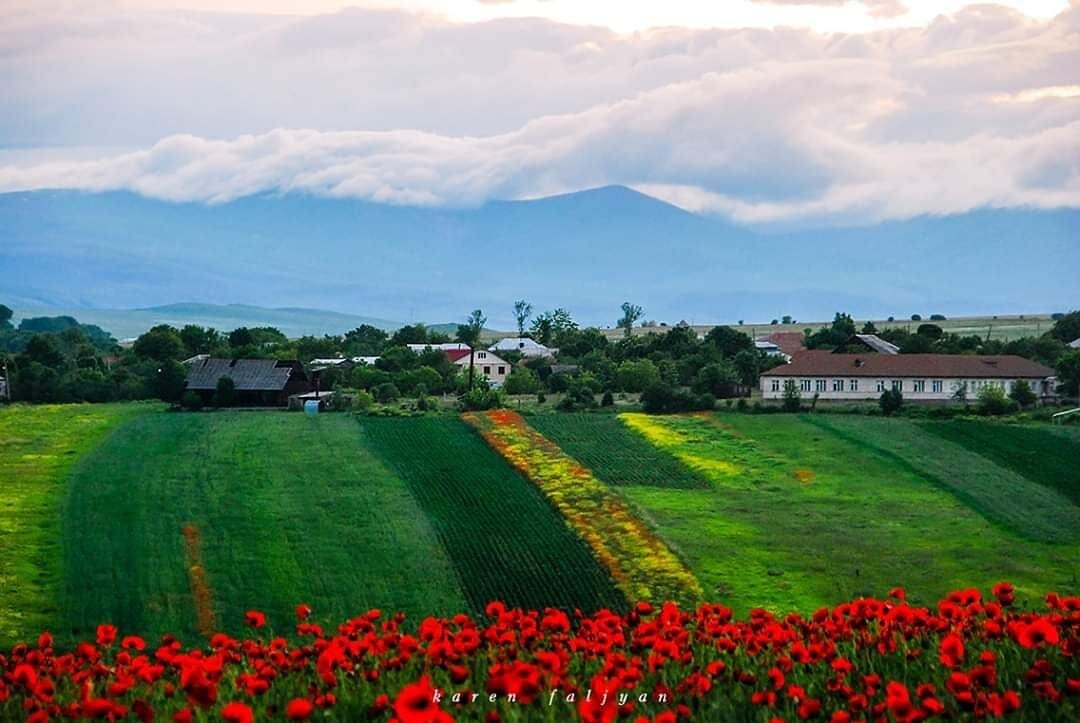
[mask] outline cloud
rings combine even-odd
[[[1080,206],[1080,126],[1078,9],[1041,23],[1004,8],[978,7],[938,19],[928,27],[857,35],[820,35],[804,30],[661,30],[629,36],[531,19],[464,25],[398,12],[356,11],[304,19],[160,14],[141,19],[122,15],[82,16],[82,23],[43,49],[27,42],[56,20],[25,20],[21,40],[0,29],[0,77],[16,102],[0,110],[0,135],[42,145],[135,144],[143,148],[96,159],[0,162],[0,191],[39,188],[128,189],[162,199],[219,202],[255,193],[298,191],[403,204],[466,206],[497,198],[531,197],[614,183],[630,185],[694,210],[723,214],[745,222],[882,219],[964,211],[981,206]],[[103,28],[128,28],[110,36]]]
[[[859,4],[864,5],[873,17],[897,17],[903,15],[907,12],[907,6],[900,0],[859,0]],[[781,5],[841,6],[850,3],[852,0],[751,0],[760,4]]]

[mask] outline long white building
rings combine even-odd
[[[823,400],[855,400],[876,399],[887,389],[899,389],[908,401],[945,401],[954,399],[961,388],[969,399],[974,399],[980,389],[989,385],[1000,386],[1008,393],[1016,381],[1025,379],[1039,398],[1055,397],[1054,371],[1039,363],[1014,355],[986,356],[930,354],[849,354],[824,351],[805,351],[795,356],[790,363],[764,372],[760,379],[762,396],[766,399],[782,399],[786,380],[793,380],[803,397],[817,395]]]

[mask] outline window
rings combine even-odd
[[[921,393],[925,392],[925,380],[913,380],[913,392],[917,393]]]
[[[800,390],[806,392],[811,391],[811,380],[807,379],[801,379],[800,382]]]
[[[827,383],[825,379],[819,379],[815,381],[815,391],[821,392],[826,390]]]
[[[877,380],[876,389],[879,392],[884,392],[886,388],[885,381],[881,379]]]
[[[771,380],[771,392],[779,392],[781,389],[781,384],[779,379],[775,378]]]
[[[483,374],[486,375],[490,375],[491,373],[491,367],[489,366],[484,366],[483,369]]]
[[[476,357],[482,359],[486,358],[486,352],[482,351],[481,351],[477,353]]]
[[[932,392],[939,393],[943,392],[943,380],[932,380]]]
[[[849,379],[849,387],[850,391],[854,392],[858,392],[858,379]]]
[[[898,391],[902,391],[903,385],[902,380],[893,380],[891,384],[893,390]]]
[[[832,391],[837,392],[844,392],[844,380],[840,379],[834,379],[832,386]]]
[[[500,375],[505,375],[506,371],[505,370],[505,366],[498,366],[497,374]]]

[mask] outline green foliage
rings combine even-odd
[[[617,328],[624,329],[624,336],[630,337],[634,323],[642,317],[643,313],[642,307],[628,302],[622,302],[621,309],[623,314],[617,322]]]
[[[940,339],[944,334],[942,327],[931,323],[923,323],[918,326],[916,333],[920,336],[927,337],[934,340]]]
[[[365,390],[358,390],[354,396],[354,407],[359,411],[368,411],[375,403],[375,399],[372,394]]]
[[[783,401],[782,406],[785,412],[798,412],[801,408],[801,394],[796,382],[792,379],[788,379],[784,381],[783,392]]]
[[[696,394],[680,390],[665,382],[659,382],[646,389],[641,395],[642,408],[649,414],[670,414],[682,412],[708,410],[715,408],[716,398],[708,393]]]
[[[984,414],[997,416],[1004,414],[1010,410],[1010,401],[1003,388],[997,385],[986,385],[979,389],[977,396],[979,404],[979,410]]]
[[[588,379],[583,379],[581,374],[569,379],[564,395],[557,404],[557,408],[566,412],[572,412],[592,409],[597,406],[595,398],[596,389],[590,384]]]
[[[651,386],[660,382],[660,374],[655,364],[650,359],[642,359],[633,361],[629,360],[621,363],[616,370],[615,383],[619,390],[627,392],[641,392]]]
[[[1080,397],[1080,350],[1064,354],[1058,362],[1056,368],[1060,391],[1068,397]]]
[[[1055,315],[1056,319],[1054,324],[1049,333],[1053,337],[1066,344],[1080,338],[1080,310],[1076,310],[1063,315]]]
[[[884,391],[879,398],[879,406],[883,413],[888,416],[900,410],[903,406],[903,396],[901,390],[897,388],[889,388]]]
[[[1031,405],[1037,401],[1037,397],[1030,385],[1026,380],[1018,380],[1013,383],[1008,396],[1022,409]]]
[[[503,391],[507,394],[511,395],[530,394],[537,392],[540,387],[540,382],[537,373],[530,368],[518,366],[514,366],[505,382],[503,386]]]
[[[392,375],[388,372],[373,366],[367,365],[358,365],[352,370],[351,380],[352,386],[358,389],[369,390],[385,383],[389,383]]]
[[[831,325],[816,332],[807,331],[805,337],[805,343],[808,349],[833,349],[843,346],[856,332],[855,320],[847,313],[837,312]]]
[[[638,433],[628,428],[619,415],[592,413],[570,414],[538,414],[528,418],[529,425],[554,442],[565,452],[590,470],[605,483],[614,486],[647,486],[665,488],[699,489],[711,487],[707,479],[674,457],[651,444]]]
[[[502,393],[498,390],[490,388],[487,384],[476,384],[473,388],[461,396],[459,407],[465,411],[480,411],[498,408],[502,407],[504,403]]]
[[[3,304],[0,304],[0,327],[6,325],[10,326],[10,321],[13,317],[13,310],[9,307]]]
[[[716,326],[705,335],[705,344],[711,347],[723,358],[733,358],[741,351],[753,350],[753,339],[748,335],[726,326]]]
[[[535,486],[511,469],[477,434],[457,419],[441,417],[423,417],[407,419],[362,418],[364,435],[406,483],[447,550],[472,609],[481,610],[492,600],[502,600],[509,606],[541,609],[547,606],[595,610],[603,606],[624,609],[627,603],[587,548]]]
[[[173,327],[166,325],[160,325],[153,328],[136,339],[133,350],[138,358],[158,361],[176,361],[185,358],[186,348],[179,334]]]
[[[225,340],[219,332],[212,328],[205,328],[195,325],[187,324],[179,332],[179,336],[186,350],[187,356],[194,356],[200,354],[209,354],[218,350],[225,344]]]
[[[200,411],[203,407],[203,401],[200,395],[193,391],[187,391],[180,397],[180,405],[185,409],[189,411]]]
[[[705,365],[698,372],[693,381],[693,390],[700,394],[708,393],[717,396],[724,396],[725,391],[732,385],[739,382],[739,373],[731,362],[722,361]]]
[[[384,404],[396,402],[401,397],[401,393],[397,386],[391,382],[386,382],[376,386],[373,392],[374,397],[378,402]]]
[[[514,317],[517,325],[518,335],[520,337],[524,336],[525,325],[532,313],[533,306],[525,300],[519,300],[514,303]]]
[[[363,324],[344,335],[342,351],[346,356],[376,356],[382,353],[387,344],[388,334],[381,329],[367,324]]]
[[[614,397],[611,391],[608,390],[603,393],[602,398],[600,404],[601,407],[614,407]]]
[[[170,402],[178,400],[186,387],[186,369],[180,364],[174,361],[162,362],[156,366],[154,371],[150,377],[150,392],[154,397],[163,401]]]
[[[231,377],[223,376],[217,380],[213,402],[215,407],[230,407],[234,405],[236,401],[236,389],[234,380]]]

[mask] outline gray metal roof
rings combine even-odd
[[[228,377],[232,379],[237,391],[279,391],[285,388],[289,380],[292,370],[290,366],[277,367],[277,360],[269,359],[242,359],[236,360],[208,358],[191,363],[187,379],[187,388],[191,390],[215,390],[220,377]]]

